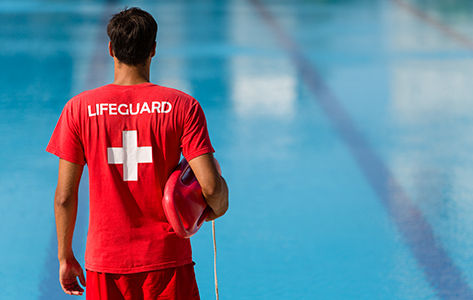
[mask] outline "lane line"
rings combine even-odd
[[[409,3],[403,0],[391,0],[407,12],[415,16],[424,22],[435,28],[444,34],[448,37],[454,40],[469,50],[473,51],[473,42],[472,38],[457,31],[451,27],[447,24],[431,16],[412,4]]]
[[[359,130],[353,120],[332,91],[324,81],[317,69],[305,55],[302,50],[286,32],[276,19],[260,0],[249,0],[261,17],[269,26],[297,68],[303,80],[349,150],[369,183],[383,204],[388,214],[394,222],[426,278],[439,297],[443,299],[473,299],[473,291],[465,280],[461,270],[456,266],[440,243],[435,237],[433,230],[419,209],[407,195],[386,165],[378,155],[365,137]]]

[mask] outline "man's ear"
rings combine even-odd
[[[154,57],[156,53],[156,42],[154,42],[154,45],[150,54],[150,57]]]
[[[114,55],[112,47],[110,40],[108,44],[109,52],[110,56],[114,57]]]

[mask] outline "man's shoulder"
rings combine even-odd
[[[179,98],[186,99],[190,101],[195,101],[194,97],[193,97],[185,92],[182,91],[175,88],[158,85],[154,85],[157,87],[162,90],[163,93],[170,95],[175,96]]]
[[[157,85],[155,86],[162,90],[161,91],[161,95],[168,99],[170,101],[174,103],[183,111],[187,111],[193,107],[200,104],[199,103],[193,96],[192,96],[178,89],[164,86]]]
[[[105,86],[101,86],[93,89],[85,90],[73,96],[69,100],[66,105],[69,104],[69,105],[76,104],[80,102],[84,99],[90,98],[92,96],[96,96],[96,94],[101,92]]]

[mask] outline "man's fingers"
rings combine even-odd
[[[81,284],[85,287],[86,283],[86,279],[83,270],[80,266],[77,261],[71,261],[69,262],[61,263],[59,277],[60,284],[64,292],[69,295],[83,295],[84,290],[80,284]],[[79,280],[76,278],[79,277]]]
[[[74,291],[64,291],[66,294],[71,295],[82,295],[83,293],[84,292]]]
[[[65,293],[69,295],[82,295],[83,293],[83,291],[68,290],[64,290]]]
[[[61,283],[62,287],[65,293],[73,295],[78,295],[82,294],[84,290],[75,279],[75,282]]]
[[[71,291],[71,294],[74,295],[82,295],[83,291]]]
[[[83,295],[81,294],[85,291],[79,286],[77,284],[74,288],[74,286],[68,287],[70,286],[64,287],[63,286],[63,290],[66,294],[73,295]]]
[[[66,288],[70,288],[68,289],[79,287],[77,288],[81,288],[79,284],[77,283],[73,283],[75,284],[66,284],[62,285]]]
[[[74,286],[64,286],[63,289],[67,291],[81,291],[82,293],[83,289],[84,288],[82,288],[78,285]]]

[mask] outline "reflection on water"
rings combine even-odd
[[[459,60],[407,60],[399,62],[391,68],[391,87],[393,116],[401,122],[407,122],[415,124],[424,123],[422,124],[441,122],[448,119],[471,116],[473,100],[473,78],[471,75],[473,68],[473,59],[461,59]]]
[[[290,120],[294,115],[296,94],[295,90],[296,86],[296,81],[293,68],[287,61],[275,59],[266,59],[259,57],[237,57],[232,59],[232,98],[234,102],[234,111],[240,116],[245,118],[252,117],[256,115],[268,115]]]

